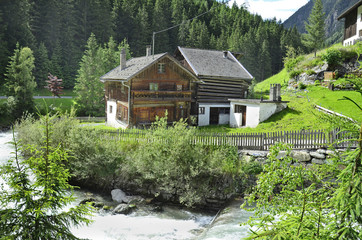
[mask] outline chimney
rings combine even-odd
[[[281,85],[279,84],[271,84],[270,86],[270,90],[269,101],[281,101]]]
[[[125,69],[126,67],[126,51],[123,47],[121,50],[120,57],[120,66],[121,70]]]
[[[227,51],[223,51],[223,57],[226,58],[227,58],[228,51],[227,53]]]
[[[146,47],[146,55],[147,57],[152,55],[151,47],[152,46],[148,45]]]
[[[281,85],[280,84],[276,84],[276,101],[281,101]]]
[[[270,90],[269,101],[275,101],[276,97],[276,89],[274,85],[275,84],[270,84]]]

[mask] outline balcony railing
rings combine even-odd
[[[146,100],[167,101],[173,101],[171,100],[178,101],[191,101],[191,91],[159,91],[139,90],[133,90],[131,93],[133,99],[136,100]]]

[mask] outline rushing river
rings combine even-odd
[[[164,207],[164,211],[158,213],[139,210],[129,215],[112,215],[109,213],[102,214],[97,212],[93,218],[94,222],[88,226],[84,226],[72,229],[72,231],[77,237],[95,240],[119,240],[123,239],[132,240],[144,240],[153,239],[157,240],[186,239],[195,240],[193,239],[210,240],[218,239],[233,240],[238,240],[246,236],[247,230],[247,226],[240,226],[240,223],[246,221],[251,214],[239,208],[241,201],[235,201],[229,206],[216,216],[204,213],[197,213],[175,207]],[[0,164],[4,164],[11,157],[12,147],[9,143],[12,139],[12,133],[10,132],[0,132]],[[75,195],[77,199],[75,205],[90,194],[82,191],[76,191]]]

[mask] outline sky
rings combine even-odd
[[[249,12],[256,14],[261,15],[263,19],[271,19],[275,17],[283,22],[288,18],[295,12],[300,8],[309,2],[309,0],[229,0],[230,7],[235,2],[240,6],[241,4],[246,3],[248,7]]]

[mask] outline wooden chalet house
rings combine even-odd
[[[183,66],[191,71],[200,81],[196,83],[194,95],[191,104],[191,114],[197,116],[199,126],[203,126],[213,124],[229,124],[230,120],[230,103],[229,99],[245,99],[248,94],[248,89],[251,84],[253,77],[236,58],[231,52],[227,51],[208,50],[179,47],[175,53],[175,57]]]
[[[355,44],[356,42],[357,41],[362,39],[362,0],[361,0],[349,8],[345,11],[337,18],[338,20],[345,19],[344,27],[344,31],[343,46],[347,46]]]
[[[124,49],[122,49],[120,59],[120,65],[104,75],[100,78],[105,86],[106,110],[107,124],[116,127],[123,127],[147,125],[155,121],[156,116],[163,117],[166,111],[168,112],[168,122],[177,121],[182,118],[189,118],[192,99],[192,94],[194,91],[194,82],[198,81],[197,77],[184,67],[173,57],[167,53],[151,55],[151,49],[147,47],[146,56],[134,58],[126,61],[126,54]]]

